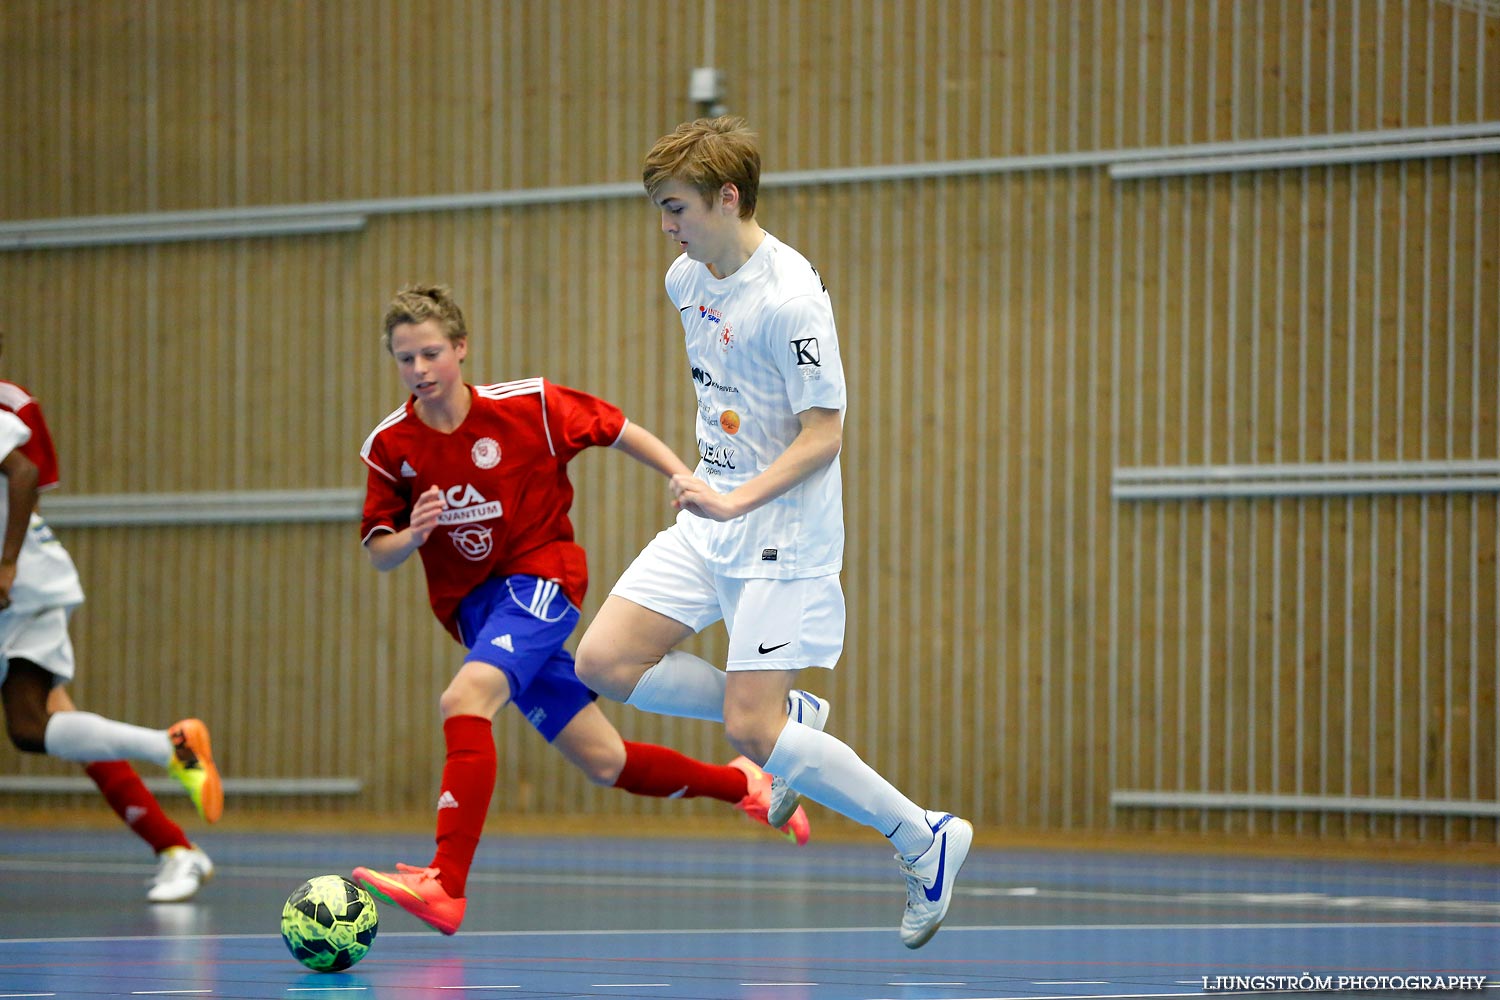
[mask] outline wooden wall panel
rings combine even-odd
[[[1098,168],[766,190],[762,221],[816,262],[836,302],[851,391],[845,458],[850,634],[842,667],[818,683],[838,704],[833,728],[901,786],[994,828],[1125,829],[1493,841],[1494,821],[1111,808],[1112,789],[1497,799],[1498,503],[1488,495],[1118,503],[1108,493],[1114,468],[1155,465],[1492,458],[1500,454],[1500,158],[1492,156],[1116,183]],[[761,130],[770,172],[999,157],[1492,120],[1500,116],[1498,19],[1436,0],[1052,2],[713,4],[654,2],[79,5],[29,0],[0,19],[0,127],[27,140],[0,148],[0,216],[7,220],[549,187],[635,180],[644,147],[685,116],[689,70],[709,59],[724,70],[728,106]],[[39,393],[55,426],[69,494],[359,487],[361,439],[401,398],[377,327],[388,294],[413,279],[453,283],[474,329],[470,372],[483,381],[541,374],[603,394],[684,452],[693,448],[691,395],[660,280],[671,253],[644,198],[374,217],[356,234],[0,253],[8,335],[3,372]],[[375,809],[425,811],[440,760],[435,701],[460,652],[430,619],[416,568],[379,576],[362,559],[354,525],[67,529],[91,599],[76,618],[80,703],[146,723],[202,710],[215,724],[226,768],[245,777],[359,775]],[[660,485],[616,454],[580,457],[576,522],[595,571],[586,614],[667,515]],[[497,730],[502,762],[497,810],[631,816],[715,807],[630,799],[588,786],[510,717]],[[713,759],[730,755],[715,727],[609,709],[627,733]],[[5,749],[0,767],[24,773],[71,773]],[[341,736],[348,723],[380,734],[355,757]],[[717,659],[723,634],[713,631],[693,647]]]
[[[773,170],[930,161],[1471,121],[1481,117],[1500,73],[1492,19],[1436,0],[1374,0],[1350,4],[1181,0],[1152,4],[962,0],[932,12],[912,3],[825,0],[818,4],[717,5],[706,29],[703,5],[680,0],[619,4],[566,0],[540,9],[524,2],[400,3],[390,0],[301,5],[68,4],[31,0],[13,4],[0,35],[9,67],[0,122],[28,141],[7,148],[0,214],[9,219],[358,199],[619,181],[637,177],[641,146],[695,110],[686,97],[688,73],[711,51],[725,74],[728,105],[764,130]]]

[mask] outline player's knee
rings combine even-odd
[[[7,732],[12,745],[19,751],[28,753],[45,754],[45,742],[46,716],[38,720],[30,715],[20,718],[7,717]]]
[[[18,751],[35,754],[45,754],[45,744],[43,740],[30,735],[11,733],[11,743]]]
[[[475,716],[492,720],[500,707],[504,704],[504,700],[484,692],[480,692],[469,688],[456,688],[450,687],[439,698],[439,708],[441,717],[445,720],[459,716]]]
[[[602,642],[592,641],[586,633],[575,652],[575,671],[580,680],[591,689],[615,700],[622,700],[630,695],[630,688],[621,691],[618,679],[621,672],[615,658],[608,654],[608,646]]]
[[[45,733],[50,716],[43,698],[29,697],[30,692],[8,688],[4,700],[4,712],[7,734],[12,745],[20,752],[45,754]]]
[[[447,719],[457,715],[466,714],[463,710],[465,699],[460,692],[455,691],[450,685],[439,697],[440,718]]]
[[[604,661],[599,648],[600,644],[590,638],[590,634],[586,633],[580,640],[575,653],[575,671],[581,680],[586,683],[602,670]]]
[[[580,762],[578,766],[587,779],[594,785],[602,787],[613,787],[618,781],[620,774],[620,766],[608,760],[601,758]]]
[[[779,736],[780,725],[784,725],[784,719],[779,721],[779,725],[772,725],[759,713],[738,713],[727,710],[725,718],[725,732],[728,742],[740,753],[761,765],[769,758]]]
[[[439,710],[443,719],[469,715],[492,719],[498,711],[509,699],[509,687],[504,674],[494,669],[490,675],[479,681],[471,674],[462,672],[446,687],[439,700]]]

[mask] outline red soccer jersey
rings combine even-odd
[[[588,583],[585,551],[576,543],[568,514],[574,494],[565,465],[585,447],[614,445],[627,423],[618,407],[585,393],[534,378],[471,388],[472,406],[463,423],[451,434],[428,427],[415,415],[412,398],[382,421],[365,441],[360,455],[369,468],[361,531],[364,542],[378,531],[398,531],[406,528],[415,499],[434,484],[442,490],[445,508],[437,526],[420,550],[433,613],[457,639],[456,611],[463,598],[488,579],[522,572],[558,582],[571,603],[581,604]]]
[[[38,490],[46,490],[56,487],[59,481],[59,470],[57,456],[50,433],[38,403],[22,386],[0,379],[0,407],[17,415],[31,430],[31,436],[28,442],[19,447],[20,452],[36,465],[39,473]]]

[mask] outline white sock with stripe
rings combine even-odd
[[[924,810],[915,804],[838,739],[798,722],[788,721],[763,769],[782,778],[797,792],[851,819],[878,830],[902,854],[911,858],[927,850],[934,838]]]
[[[83,763],[121,759],[149,761],[165,767],[170,762],[174,752],[168,732],[161,730],[154,730],[105,718],[93,713],[81,711],[62,711],[51,714],[44,735],[44,746],[47,754],[60,759]]]
[[[668,653],[642,676],[625,703],[643,711],[722,723],[727,674],[701,658],[682,651],[675,650]]]

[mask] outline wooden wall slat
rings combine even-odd
[[[1495,457],[1500,451],[1500,157],[1493,156],[1115,183],[1100,169],[768,190],[761,220],[815,261],[835,298],[852,397],[845,449],[849,639],[840,669],[815,682],[837,702],[833,729],[902,787],[993,827],[1165,830],[1494,841],[1494,821],[1110,808],[1116,788],[1496,799],[1500,504],[1491,496],[1117,503],[1107,493],[1116,466]],[[688,72],[705,58],[704,6],[684,0],[550,4],[363,0],[323,7],[21,3],[0,20],[0,127],[28,139],[0,150],[0,217],[10,219],[400,196],[634,180],[649,142],[695,110],[686,99]],[[660,282],[672,254],[645,199],[372,218],[362,233],[0,254],[0,282],[11,294],[3,373],[38,392],[55,427],[70,494],[360,486],[359,442],[401,398],[377,329],[389,293],[413,279],[453,283],[475,332],[469,373],[482,381],[541,374],[603,394],[683,452],[693,450],[692,400]],[[1437,1],[1347,5],[1227,0],[1135,4],[826,0],[713,7],[714,61],[724,70],[728,104],[763,133],[767,170],[783,171],[1471,122],[1500,115],[1498,19]],[[368,785],[361,804],[389,811],[430,809],[440,753],[435,700],[461,653],[430,619],[417,571],[371,571],[352,524],[66,530],[91,599],[75,620],[79,703],[158,725],[187,710],[209,714],[230,773],[259,777],[357,773]],[[594,565],[587,614],[667,515],[660,483],[615,454],[581,457],[575,521]],[[622,816],[712,812],[712,804],[635,800],[592,787],[508,716],[499,726],[501,810]],[[626,733],[716,760],[731,755],[715,727],[608,709]],[[375,719],[380,740],[352,757],[338,726]],[[0,750],[0,767],[22,773],[72,773],[69,767]],[[721,631],[692,642],[710,660],[725,655]]]

